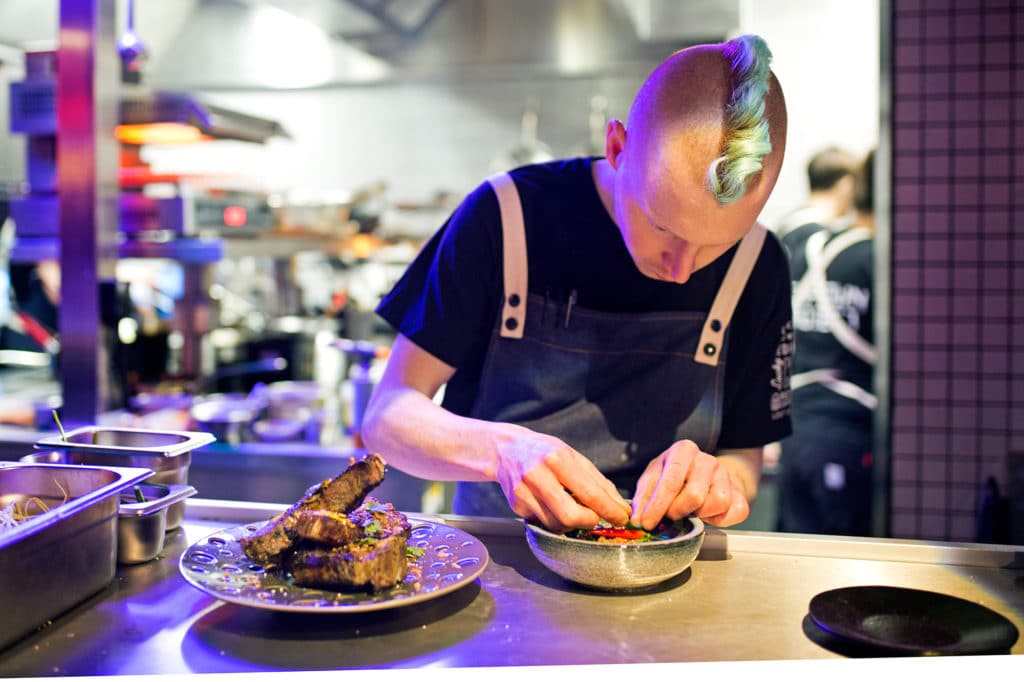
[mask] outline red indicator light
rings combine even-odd
[[[247,213],[245,208],[232,205],[234,206],[227,206],[223,212],[223,220],[225,225],[231,227],[240,227],[245,225],[247,221]]]

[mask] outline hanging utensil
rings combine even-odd
[[[539,127],[539,111],[540,105],[539,98],[535,96],[529,96],[526,101],[520,124],[520,138],[518,144],[494,161],[491,167],[496,171],[503,171],[526,164],[547,162],[554,159],[554,155],[550,147],[539,139],[538,133]]]
[[[141,82],[141,70],[148,55],[146,47],[134,31],[134,14],[135,0],[128,0],[127,11],[127,28],[117,41],[117,50],[120,57],[122,66],[121,70],[123,82],[136,83]]]

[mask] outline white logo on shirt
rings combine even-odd
[[[869,321],[867,311],[870,304],[871,293],[870,289],[851,284],[828,281],[826,285],[829,298],[839,315],[854,331],[861,332],[865,321]],[[795,327],[803,332],[831,333],[828,318],[819,312],[815,298],[809,298],[794,310]]]
[[[787,321],[781,330],[779,339],[772,365],[772,370],[770,384],[773,390],[770,399],[771,418],[777,420],[789,414],[791,401],[790,392],[790,378],[792,370],[792,358],[794,347],[794,335],[792,321]]]

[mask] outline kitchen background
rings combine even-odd
[[[649,70],[667,53],[686,45],[753,31],[768,39],[791,114],[784,173],[761,219],[769,225],[806,197],[804,166],[812,152],[833,143],[861,154],[877,143],[886,173],[880,173],[880,194],[893,202],[881,217],[879,275],[882,343],[879,504],[885,512],[879,533],[911,538],[966,540],[975,539],[982,485],[991,478],[1010,500],[1022,534],[1020,452],[1024,450],[1021,416],[1024,352],[1012,341],[1022,329],[1019,285],[1022,242],[1011,230],[1019,215],[1021,62],[1022,12],[1012,0],[967,2],[896,0],[556,0],[436,0],[380,2],[369,0],[136,0],[133,29],[149,49],[142,82],[150,88],[191,92],[220,105],[277,121],[289,135],[258,144],[228,141],[142,150],[154,172],[204,174],[268,192],[307,228],[310,208],[340,205],[370,217],[361,228],[380,238],[422,238],[438,226],[459,198],[495,168],[531,158],[591,152],[607,117],[624,117],[630,97]],[[24,187],[25,140],[7,133],[7,84],[24,78],[23,49],[55,43],[58,1],[0,0],[0,187]],[[408,240],[379,266],[346,271],[350,309],[369,309],[411,254]],[[308,307],[329,308],[331,270],[309,253],[299,300]],[[268,286],[251,252],[218,266],[229,271],[223,282],[246,280],[249,301],[234,310],[242,318],[253,308],[252,290]],[[126,21],[127,3],[121,2],[118,26]]]
[[[385,3],[362,0],[137,0],[134,25],[150,55],[142,78],[151,88],[197,92],[215,103],[279,121],[292,137],[271,139],[264,145],[227,142],[147,151],[155,168],[244,174],[272,189],[300,193],[350,193],[384,181],[390,203],[429,204],[441,193],[465,194],[496,166],[528,150],[557,156],[592,151],[591,116],[624,117],[633,92],[652,67],[673,49],[746,31],[757,31],[768,39],[789,105],[792,129],[802,131],[787,143],[787,169],[763,217],[769,222],[800,203],[805,195],[803,163],[822,144],[843,143],[860,153],[876,142],[878,133],[878,7],[876,1],[806,0],[522,0],[406,0]],[[12,46],[55,38],[57,0],[1,0],[0,43]],[[24,176],[23,141],[12,136],[0,141],[0,178],[9,182]],[[0,75],[8,81],[20,78],[19,56],[10,50]],[[389,7],[382,20],[359,7]],[[523,119],[530,110],[538,117],[533,132]],[[408,37],[383,21],[410,27]],[[382,34],[359,42],[359,34]]]

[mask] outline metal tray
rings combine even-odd
[[[152,475],[152,470],[143,468],[0,462],[0,509],[38,497],[50,508],[11,527],[0,527],[0,601],[6,612],[18,617],[0,618],[0,651],[108,585],[116,573],[117,524],[120,492]]]
[[[212,434],[203,432],[164,430],[153,430],[122,427],[86,426],[68,432],[63,436],[53,436],[42,439],[34,445],[39,449],[56,449],[72,451],[111,454],[136,454],[167,457],[173,457],[185,454],[216,440]]]
[[[35,443],[35,448],[50,449],[54,452],[32,454],[20,458],[25,462],[45,462],[102,466],[147,467],[154,472],[148,483],[167,485],[187,485],[192,451],[217,440],[209,433],[187,431],[155,430],[121,427],[87,426],[70,431],[62,438],[58,436],[46,438]],[[185,509],[184,501],[171,506],[167,514],[167,530],[173,530],[181,525]]]

